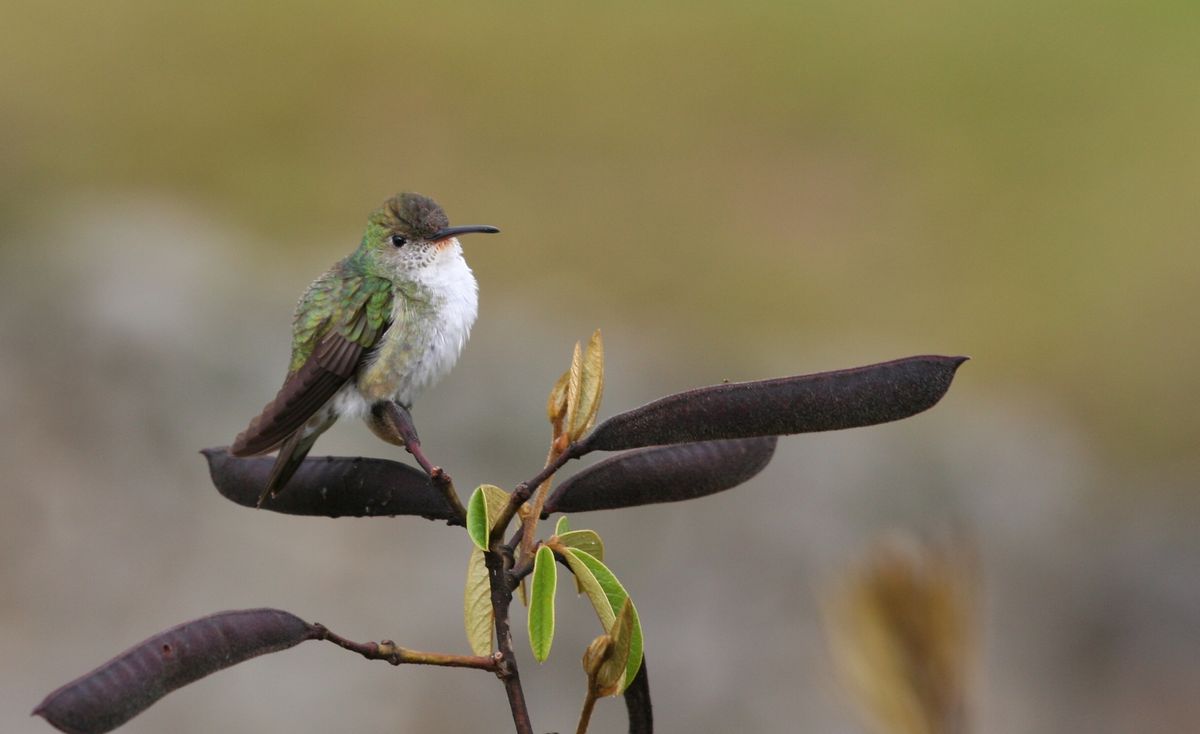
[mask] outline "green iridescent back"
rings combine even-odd
[[[292,350],[289,374],[295,373],[305,362],[322,339],[333,331],[368,350],[375,344],[391,314],[393,298],[393,285],[389,280],[376,276],[352,272],[351,257],[340,262],[315,281],[308,289],[298,305],[294,316]]]

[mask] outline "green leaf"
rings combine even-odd
[[[484,551],[488,550],[491,521],[489,517],[488,506],[484,489],[481,485],[475,489],[469,500],[467,508],[467,532],[477,548]]]
[[[604,561],[604,543],[595,530],[568,530],[556,529],[557,545],[553,547],[560,552],[565,548],[577,548]],[[583,594],[583,583],[576,573],[575,580],[575,594]],[[560,520],[559,524],[563,524]]]
[[[568,519],[566,515],[563,515],[557,520],[554,535],[562,535],[570,530]]]
[[[464,620],[467,637],[472,651],[478,656],[487,656],[493,653],[494,611],[491,602],[491,592],[488,571],[485,564],[483,552],[477,548],[473,548],[469,559],[464,596]]]
[[[576,548],[585,552],[603,562],[604,554],[604,545],[599,535],[593,530],[584,529],[573,531],[556,533],[560,545],[570,548]]]
[[[627,680],[633,680],[628,676],[627,668],[631,652],[635,617],[631,600],[626,599],[608,635],[612,641],[608,656],[599,667],[596,674],[596,683],[599,689],[598,694],[602,696],[616,695],[621,692],[623,676]]]
[[[530,642],[535,659],[542,663],[547,659],[552,645],[555,629],[555,611],[554,606],[557,581],[557,569],[553,551],[548,546],[541,546],[536,553],[531,585],[528,624]]]
[[[567,557],[570,567],[578,574],[573,558],[580,565],[586,567],[607,600],[607,616],[585,581],[585,589],[606,631],[612,629],[615,614],[613,610],[619,610],[630,596],[614,575],[602,562],[589,554],[576,548],[568,548]],[[643,635],[636,609],[630,600],[633,628],[630,640],[630,652],[626,667],[626,675],[620,686],[622,691],[633,679],[641,666],[643,649]]]
[[[480,485],[484,493],[489,517],[493,523],[497,521],[503,512],[509,501],[510,494],[504,490],[496,486],[488,484]]]
[[[489,484],[479,485],[472,494],[467,507],[467,530],[475,545],[482,550],[488,550],[488,541],[493,522],[498,520],[509,501],[509,493],[498,487]]]
[[[611,627],[615,618],[615,613],[604,589],[589,565],[584,562],[581,557],[590,555],[577,549],[563,548],[563,555],[576,579],[578,588],[587,595],[602,626],[606,631]]]

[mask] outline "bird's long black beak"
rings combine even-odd
[[[428,239],[432,242],[437,242],[464,234],[475,233],[500,233],[499,229],[493,226],[485,225],[462,225],[460,226],[446,227],[436,232],[433,236]]]

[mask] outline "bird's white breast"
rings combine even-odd
[[[422,330],[428,335],[428,344],[424,353],[413,366],[411,388],[414,394],[437,382],[451,370],[462,352],[478,313],[478,283],[462,255],[460,244],[455,240],[446,246],[441,258],[432,266],[423,271],[420,283],[430,292],[433,309],[423,318],[430,328]],[[406,405],[412,400],[398,399]]]
[[[355,380],[340,391],[334,399],[334,409],[340,415],[367,416],[372,404],[382,399],[392,399],[409,406],[420,392],[437,382],[451,370],[461,353],[478,314],[478,291],[477,284],[456,240],[445,244],[437,259],[419,273],[415,280],[416,288],[409,288],[411,299],[400,288],[395,292],[392,323],[382,336],[372,355],[364,362]]]

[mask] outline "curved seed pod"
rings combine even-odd
[[[653,734],[653,718],[646,665],[644,657],[640,670],[623,694],[627,709],[629,725],[629,734]]]
[[[750,382],[715,385],[668,396],[605,420],[583,443],[582,450],[614,450],[697,441],[771,435],[783,435],[859,427],[902,419],[932,407],[947,392],[956,370],[967,357],[917,356],[846,370]]]
[[[217,671],[256,656],[286,649],[318,635],[312,626],[289,613],[271,608],[223,612],[188,622],[149,638],[97,668],[51,693],[32,713],[43,717],[54,727],[69,734],[102,734],[118,727],[172,691]]]
[[[777,440],[775,435],[742,439],[699,442],[643,449],[620,454],[581,471],[562,482],[546,502],[544,512],[579,512],[687,500],[732,488],[750,479],[762,470],[772,458]]]
[[[282,493],[263,502],[262,509],[288,514],[332,517],[418,515],[435,521],[453,518],[453,512],[441,494],[431,486],[426,474],[408,465],[381,459],[333,457],[309,457],[303,462]],[[208,461],[213,483],[222,495],[240,505],[254,508],[274,461],[268,457],[241,458],[230,456],[224,447],[201,450]]]

